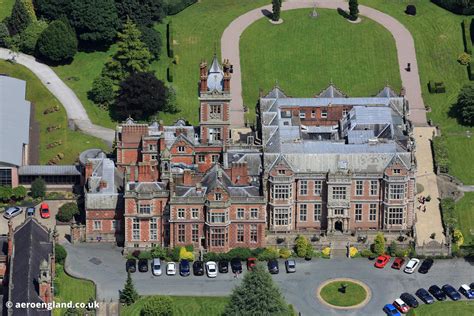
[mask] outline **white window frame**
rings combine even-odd
[[[238,219],[244,219],[245,215],[245,209],[243,208],[237,208],[236,217]]]
[[[158,223],[157,218],[153,217],[154,218],[151,218],[149,222],[150,228],[150,240],[158,240]]]
[[[93,223],[93,230],[102,230],[102,221],[100,220],[94,220]]]
[[[358,203],[356,204],[355,205],[355,218],[354,216],[355,222],[362,222],[363,205],[359,203]]]
[[[307,204],[300,204],[299,207],[299,218],[300,222],[305,222],[307,221],[308,209]]]
[[[177,211],[177,218],[180,219],[185,219],[186,210],[183,208],[178,208]]]
[[[141,233],[140,230],[140,220],[137,218],[133,218],[132,221],[132,240],[140,240]]]
[[[371,180],[370,183],[370,195],[373,196],[377,196],[378,194],[378,180]]]
[[[319,222],[321,221],[322,209],[322,205],[321,203],[318,203],[314,204],[314,209],[313,218],[315,222]]]
[[[308,195],[308,181],[306,180],[300,180],[299,183],[300,188],[299,192],[301,196],[305,196]]]
[[[323,182],[322,180],[314,180],[314,195],[317,196],[321,196],[322,192]]]
[[[253,219],[258,219],[259,217],[259,209],[257,208],[251,208],[250,213],[250,218]]]
[[[377,204],[375,203],[371,203],[369,206],[369,219],[367,219],[371,222],[375,222],[377,219]]]
[[[343,186],[334,186],[336,187],[332,187],[332,199],[337,200],[345,200],[347,197],[347,187]]]
[[[363,189],[364,181],[362,180],[356,180],[356,184],[355,195],[358,196],[362,196],[363,194]]]

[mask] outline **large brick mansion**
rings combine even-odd
[[[414,224],[415,162],[405,99],[386,87],[376,97],[349,98],[332,85],[313,98],[294,98],[286,96],[278,87],[260,98],[257,109],[257,125],[254,130],[233,128],[230,124],[231,77],[232,67],[227,59],[221,66],[215,56],[209,68],[204,61],[200,65],[199,99],[200,103],[200,126],[190,126],[180,119],[174,126],[165,126],[157,122],[142,124],[129,119],[116,128],[116,162],[102,155],[89,158],[86,167],[86,235],[88,241],[107,241],[123,243],[127,250],[148,248],[155,245],[172,246],[193,244],[211,251],[226,251],[235,247],[263,247],[268,233],[305,231],[350,233],[359,230],[386,230],[408,232]]]

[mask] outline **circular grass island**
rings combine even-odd
[[[357,280],[344,278],[345,279],[333,279],[325,282],[317,289],[317,298],[330,307],[340,309],[352,309],[359,308],[367,304],[371,296],[371,292],[367,285]]]

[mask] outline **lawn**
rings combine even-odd
[[[13,7],[15,0],[0,0],[0,21],[3,21],[5,17],[9,16]]]
[[[253,24],[243,32],[240,43],[244,104],[250,107],[251,118],[255,116],[254,110],[261,88],[266,93],[277,83],[288,94],[296,97],[312,97],[326,87],[331,81],[344,92],[350,96],[373,96],[388,83],[398,92],[401,86],[395,42],[391,34],[379,24],[366,18],[359,24],[348,23],[334,10],[318,9],[319,18],[315,19],[308,17],[313,9],[302,9],[282,12],[283,24],[275,25],[269,23],[267,18],[263,18]]]
[[[332,282],[326,285],[321,289],[320,296],[328,303],[337,306],[351,306],[356,305],[362,302],[366,298],[367,294],[363,287],[355,283],[347,281],[335,281],[337,282]],[[341,287],[341,283],[347,284],[346,293],[339,292],[339,288]]]
[[[0,73],[9,74],[7,75],[27,81],[27,91],[26,99],[33,104],[32,108],[35,112],[35,120],[39,123],[40,137],[39,159],[41,164],[45,164],[51,159],[59,153],[63,153],[64,157],[60,164],[70,164],[75,162],[80,152],[90,148],[100,148],[107,150],[107,145],[101,140],[84,134],[80,132],[72,131],[67,128],[67,118],[65,110],[56,98],[47,90],[36,76],[25,67],[17,64],[15,65],[6,61],[0,61]],[[44,110],[58,105],[60,111],[44,115]],[[61,125],[61,129],[48,133],[46,131],[47,127],[53,125]],[[47,149],[46,145],[60,140],[62,144],[52,149]]]
[[[429,305],[422,305],[415,309],[411,309],[406,316],[443,316],[447,315],[466,316],[470,316],[474,314],[474,302],[470,301],[464,301],[452,302],[449,301],[445,302],[437,302],[433,304]]]
[[[228,301],[228,297],[209,297],[187,296],[172,296],[174,303],[174,316],[214,316],[221,315]],[[142,307],[150,297],[144,296],[132,305],[123,307],[121,311],[120,315],[127,316],[139,315]]]
[[[474,245],[474,192],[466,192],[464,196],[455,206],[455,211],[457,218],[457,226],[462,232],[464,239],[464,245]]]

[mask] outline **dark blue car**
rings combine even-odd
[[[390,304],[386,304],[383,309],[383,311],[387,314],[385,315],[392,316],[401,316],[400,312],[396,309],[394,305]]]
[[[442,289],[447,296],[454,301],[461,299],[461,296],[459,292],[452,286],[448,284],[444,284],[446,285],[443,285]]]
[[[190,274],[190,265],[188,260],[181,260],[179,266],[179,271],[181,276],[189,276]]]
[[[427,290],[423,288],[421,288],[417,290],[415,294],[416,294],[416,296],[420,298],[425,304],[430,304],[434,303],[434,299],[433,296],[431,296]]]

